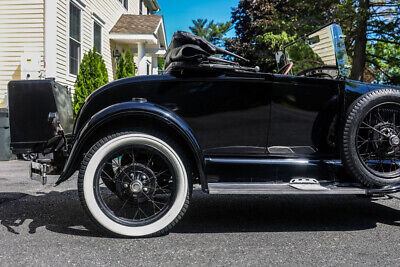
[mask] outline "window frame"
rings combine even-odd
[[[117,0],[124,8],[124,9],[128,10],[129,8],[129,0]]]
[[[95,19],[93,21],[93,48],[96,48],[98,54],[102,54],[103,50],[103,25]],[[96,32],[95,29],[96,25],[98,25],[100,30],[100,48],[98,49],[96,46],[96,40],[95,36]]]
[[[153,73],[152,67],[152,63],[150,61],[146,60],[146,75],[152,75]]]
[[[69,75],[75,77],[79,74],[79,66],[82,59],[82,11],[83,11],[81,6],[73,1],[74,0],[70,0],[72,1],[69,1],[68,22],[68,28],[69,32],[68,37],[68,61],[67,59],[68,70],[67,70]],[[71,36],[71,6],[72,6],[78,10],[79,10],[79,39],[81,40],[77,40]],[[77,67],[76,74],[71,71],[72,66],[71,63],[71,43],[74,42],[79,45],[79,48],[77,62]]]
[[[143,15],[143,9],[144,1],[143,0],[139,0],[139,15]]]

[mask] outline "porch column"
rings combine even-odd
[[[154,75],[158,75],[158,57],[152,57],[152,74]]]
[[[145,43],[141,42],[139,43],[138,44],[138,75],[146,75],[147,69],[145,57],[145,52],[146,54],[145,47]]]

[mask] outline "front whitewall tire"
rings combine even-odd
[[[99,143],[93,146],[93,147],[86,157],[90,157],[86,166],[83,175],[80,173],[83,179],[81,199],[88,212],[91,217],[98,225],[112,233],[123,236],[130,237],[139,237],[153,235],[164,231],[168,231],[172,224],[175,224],[182,216],[187,207],[189,191],[189,185],[187,172],[184,164],[177,152],[169,145],[161,139],[151,135],[143,133],[129,133],[125,134],[116,134],[116,138],[108,137],[109,141],[99,140],[103,142],[97,150]],[[128,226],[118,223],[110,218],[102,211],[96,199],[94,181],[97,170],[103,159],[114,150],[127,145],[145,145],[153,148],[159,151],[166,157],[173,167],[176,174],[176,195],[174,201],[169,209],[161,218],[147,225],[141,226]]]

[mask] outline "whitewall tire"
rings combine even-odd
[[[110,135],[97,142],[86,155],[82,163],[78,180],[78,190],[81,201],[88,215],[102,230],[119,236],[132,237],[138,237],[159,235],[167,233],[182,217],[188,207],[190,194],[190,180],[188,166],[178,146],[170,144],[172,140],[146,133],[130,132],[123,132]],[[105,202],[114,198],[109,191],[105,198],[102,194],[106,190],[103,184],[106,179],[111,180],[116,184],[114,192],[116,196],[111,205]],[[167,166],[166,170],[158,172],[150,168],[154,166],[163,166]],[[112,171],[105,172],[108,163]],[[159,185],[162,181],[165,185],[163,187]],[[161,200],[155,198],[159,196],[164,198]],[[143,152],[146,148],[149,151]],[[125,163],[121,162],[126,158]],[[152,159],[155,162],[149,163]],[[159,180],[164,176],[163,181]],[[125,209],[124,212],[118,209]],[[107,161],[107,157],[112,159]]]

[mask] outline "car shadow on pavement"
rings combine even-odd
[[[193,198],[189,209],[181,223],[171,231],[182,233],[197,233],[274,232],[319,231],[351,231],[375,228],[378,223],[400,226],[400,210],[386,205],[390,202],[400,208],[400,200],[381,200],[377,202],[365,197],[349,196],[234,196],[208,196],[195,194]]]
[[[366,198],[349,196],[345,197],[325,196],[226,196],[206,195],[200,192],[194,192],[190,207],[183,219],[171,232],[176,233],[224,233],[247,232],[284,232],[307,231],[351,231],[375,228],[378,223],[400,226],[400,212],[396,207],[400,204],[400,200],[380,200],[376,202]],[[19,193],[0,193],[0,223],[9,233],[16,234],[27,232],[34,234],[43,227],[49,231],[70,235],[100,237],[106,237],[95,229],[81,207],[76,189],[62,192],[38,193],[34,195]],[[395,209],[386,204],[396,205]]]
[[[0,224],[6,228],[11,234],[19,234],[27,231],[31,234],[35,234],[39,228],[43,227],[47,230],[59,233],[82,236],[103,236],[93,227],[91,222],[82,209],[78,197],[77,190],[68,190],[70,191],[59,192],[53,191],[49,193],[44,193],[38,192],[34,195],[18,193],[0,193]]]

